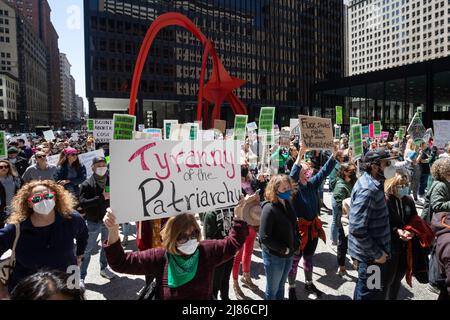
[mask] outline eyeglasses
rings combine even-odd
[[[184,244],[188,242],[190,240],[197,239],[199,236],[199,232],[196,230],[195,230],[189,235],[184,234],[180,235],[177,239],[177,243],[180,244]]]
[[[27,199],[29,203],[34,204],[38,203],[45,199],[48,200],[52,199],[55,197],[56,193],[54,192],[47,192],[49,193],[36,194],[32,196]]]
[[[1,166],[0,164],[0,169],[9,169],[9,167],[10,166],[6,165]]]

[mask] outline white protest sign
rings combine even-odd
[[[312,117],[303,115],[299,115],[299,120],[300,136],[302,140],[305,144],[308,149],[314,150],[333,149],[334,146],[333,141],[333,128],[332,124],[331,119],[327,118]]]
[[[143,132],[145,128],[145,125],[143,124],[139,124],[138,127],[138,131]]]
[[[110,167],[111,197],[111,207],[116,217],[117,223],[165,218],[187,212],[198,213],[229,207],[237,204],[241,193],[241,182],[239,161],[241,146],[240,141],[214,141],[210,142],[194,141],[147,141],[143,140],[131,141],[118,141],[113,140],[110,145],[111,157]]]
[[[211,141],[215,140],[215,131],[213,130],[203,130],[199,132],[199,134],[202,138],[203,141]]]
[[[450,142],[450,120],[433,120],[434,130],[435,135],[434,138],[434,145],[435,145],[440,148],[445,148],[446,144]]]
[[[79,137],[78,133],[72,133],[71,136],[71,140],[74,141],[78,141]]]
[[[183,140],[198,140],[199,124],[197,123],[185,123],[187,124],[182,124],[181,129],[181,135],[180,139]]]
[[[250,122],[252,123],[248,123],[247,126],[247,130],[249,131],[253,130],[257,130],[258,128],[257,124],[255,123],[257,122]]]
[[[148,129],[143,129],[143,132],[149,134],[150,138],[153,139],[158,140],[162,140],[162,129],[154,128],[146,128]]]
[[[290,129],[293,135],[298,136],[300,135],[299,130],[299,119],[290,119]]]
[[[182,125],[180,124],[171,124],[170,136],[169,137],[171,141],[179,141],[181,138]]]
[[[53,141],[55,138],[55,136],[53,130],[49,130],[47,131],[43,131],[43,133],[45,140],[49,141]]]
[[[291,136],[289,128],[287,128],[283,127],[280,133],[280,137],[279,142],[280,140],[280,146],[285,147],[289,147],[291,142],[290,137]]]
[[[60,156],[58,153],[57,155],[47,156],[47,162],[50,166],[51,165],[57,166]]]
[[[95,143],[109,143],[113,138],[113,119],[94,119],[93,123],[93,138],[94,136]]]
[[[92,162],[95,157],[104,157],[104,150],[101,148],[99,149],[91,152],[80,154],[78,156],[80,163],[86,167],[87,178],[91,177],[93,173],[92,168]]]

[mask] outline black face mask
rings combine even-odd
[[[241,177],[243,177],[243,178],[247,177],[249,172],[249,168],[247,167],[241,167]]]

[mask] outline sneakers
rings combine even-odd
[[[297,300],[296,291],[295,287],[293,288],[289,288],[289,300]]]
[[[440,289],[430,284],[428,284],[427,287],[427,289],[431,292],[436,294],[440,294]]]
[[[246,298],[246,297],[239,286],[238,282],[236,280],[233,285],[233,287],[235,294],[237,300],[245,300]]]
[[[313,283],[309,283],[311,284],[305,284],[305,290],[307,294],[309,299],[315,300],[320,299],[323,294],[319,289],[317,289]]]
[[[108,269],[106,268],[100,271],[100,276],[102,276],[102,277],[107,279],[110,280],[116,277],[116,274],[115,274]]]
[[[84,279],[80,279],[79,285],[79,289],[83,291],[87,290],[86,289],[84,281]]]

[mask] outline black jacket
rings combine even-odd
[[[265,202],[262,206],[262,214],[259,235],[262,248],[271,254],[281,257],[290,257],[300,248],[300,237],[297,225],[297,219],[293,209],[292,203],[289,201],[286,208],[280,203]],[[285,254],[287,248],[289,248],[289,254]]]
[[[0,181],[0,214],[5,212],[6,208],[6,194],[5,189],[2,183]],[[19,189],[21,185],[21,181],[19,177],[14,177],[14,182],[16,186],[15,191],[15,195]]]
[[[16,158],[16,163],[12,164],[12,161],[11,163],[16,169],[20,177],[22,177],[29,165],[28,160],[22,157],[18,156]]]
[[[104,189],[100,188],[97,183],[95,179],[95,175],[92,175],[89,179],[85,180],[80,186],[80,190],[79,203],[84,210],[86,214],[85,218],[89,221],[96,222],[100,222],[102,221],[107,209],[110,205],[110,201],[105,199],[103,195]],[[107,179],[106,185],[109,185],[109,175]]]

